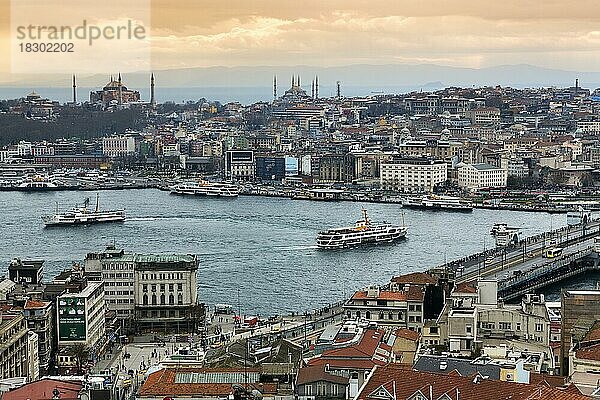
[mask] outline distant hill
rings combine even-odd
[[[273,76],[277,75],[279,92],[289,88],[292,74],[301,76],[303,87],[310,87],[310,81],[318,74],[320,85],[334,87],[336,81],[341,81],[343,86],[371,86],[376,90],[394,87],[422,87],[426,89],[435,89],[446,86],[474,86],[495,85],[523,87],[557,86],[562,87],[574,85],[575,79],[579,78],[581,86],[592,89],[600,86],[600,72],[581,72],[552,69],[523,64],[519,65],[505,65],[478,69],[442,66],[426,64],[416,65],[354,65],[330,67],[314,67],[301,65],[289,67],[262,66],[250,67],[216,67],[175,69],[154,71],[157,87],[181,88],[186,87],[267,87],[272,85]],[[64,75],[13,75],[0,79],[0,86],[7,87],[69,87],[71,83],[71,74],[67,70]],[[102,87],[109,79],[109,75],[105,74],[78,76],[78,87]],[[145,87],[149,85],[149,73],[137,73],[123,74],[124,84],[133,88]]]

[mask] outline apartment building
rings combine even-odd
[[[504,188],[507,184],[507,170],[488,164],[481,163],[477,164],[466,164],[462,163],[458,165],[458,186],[466,190],[474,191],[487,188]]]
[[[389,190],[405,192],[432,192],[435,187],[446,182],[448,178],[447,171],[447,165],[444,161],[425,158],[410,158],[398,157],[387,162],[381,163],[380,181],[381,187],[385,190]]]

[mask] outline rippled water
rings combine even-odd
[[[56,200],[63,209],[82,202],[85,196],[94,197],[94,193],[72,192],[30,193],[0,192],[1,215],[0,220],[0,260],[6,267],[12,257],[45,258],[45,277],[48,281],[56,272],[69,267],[72,261],[82,261],[86,253],[102,250],[105,245],[114,241],[129,252],[150,253],[154,252],[193,253],[200,255],[199,292],[202,301],[210,303],[229,303],[237,307],[239,301],[243,313],[274,314],[317,307],[340,299],[354,290],[369,284],[387,282],[392,275],[423,270],[492,246],[489,230],[494,223],[503,222],[522,227],[524,235],[531,235],[566,224],[565,215],[486,210],[474,210],[472,214],[459,213],[404,210],[406,224],[410,226],[407,239],[394,244],[339,251],[325,251],[315,248],[315,234],[322,229],[353,224],[360,216],[361,206],[366,206],[373,221],[383,220],[400,223],[402,207],[391,204],[366,204],[347,202],[324,203],[285,199],[241,196],[236,199],[213,199],[173,196],[166,192],[149,190],[100,191],[101,208],[126,208],[129,218],[126,223],[44,229],[40,216],[52,212]]]

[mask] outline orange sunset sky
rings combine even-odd
[[[508,0],[396,1],[318,0],[286,1],[254,0],[233,1],[153,0],[151,9],[152,15],[151,37],[153,69],[212,66],[297,65],[328,66],[363,64],[425,63],[476,68],[507,64],[529,64],[554,68],[583,71],[600,71],[600,2],[596,0],[561,1],[551,0],[538,1]],[[0,0],[0,76],[9,73],[10,1]]]

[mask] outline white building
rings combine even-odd
[[[380,164],[380,184],[383,189],[407,192],[432,192],[434,187],[447,181],[447,164],[440,160],[436,160],[425,158],[397,158]]]
[[[458,184],[461,188],[474,191],[485,188],[502,188],[507,186],[507,170],[488,164],[481,163],[479,164],[465,164],[463,163],[458,165]]]
[[[126,136],[114,136],[104,137],[102,141],[103,149],[103,155],[110,157],[116,157],[134,154],[136,150],[135,136],[128,135]]]
[[[183,255],[169,254],[149,255],[125,253],[124,250],[109,246],[104,252],[88,254],[85,261],[86,274],[90,274],[90,279],[102,279],[106,286],[106,300],[107,308],[116,312],[118,318],[124,320],[127,328],[140,330],[149,327],[182,329],[192,323],[191,313],[197,305],[197,277],[198,261],[196,255]],[[136,326],[131,325],[135,319]]]
[[[93,352],[104,337],[105,333],[105,297],[104,292],[105,286],[104,282],[89,282],[85,288],[79,293],[65,293],[57,297],[57,315],[58,341],[59,347],[66,347],[76,344],[83,344]]]

